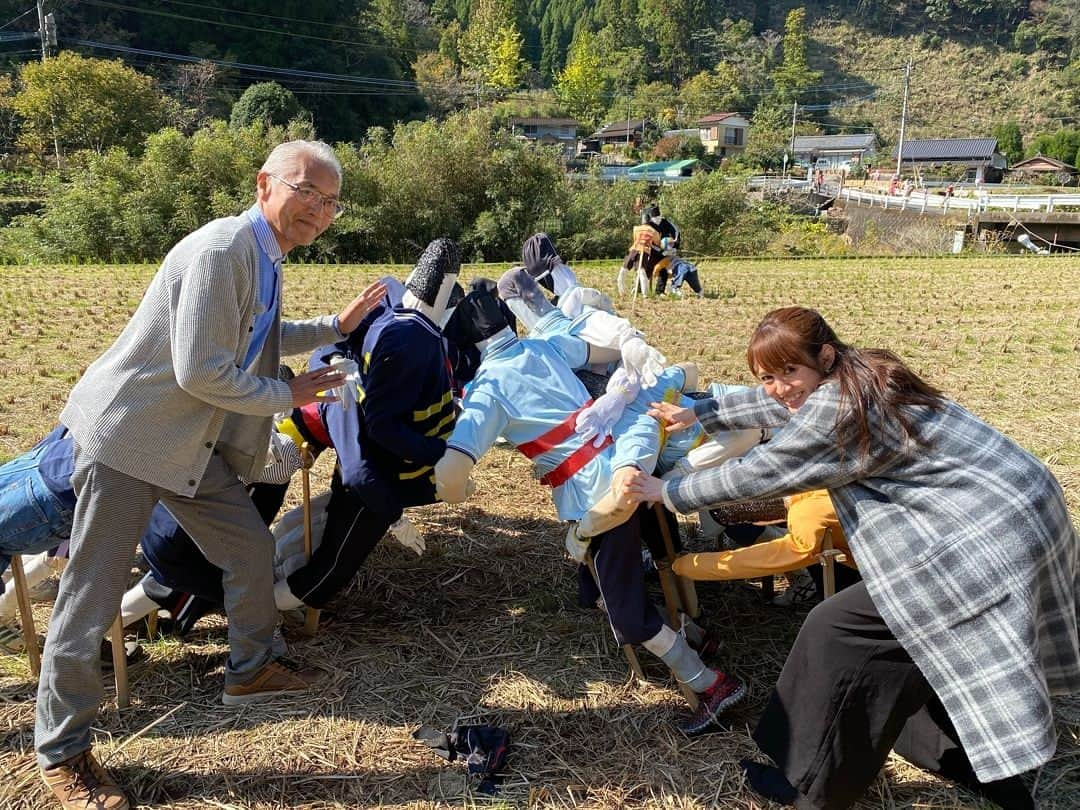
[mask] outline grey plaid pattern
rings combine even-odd
[[[840,407],[838,386],[826,383],[792,416],[760,388],[695,403],[705,430],[785,426],[769,443],[756,447],[744,457],[667,483],[664,498],[680,512],[691,512],[708,505],[827,488],[877,609],[926,677],[949,712],[980,780],[997,780],[1037,767],[1053,756],[1055,742],[1050,695],[1080,691],[1080,654],[1077,631],[1078,542],[1059,484],[1042,462],[952,401],[939,412],[913,408],[916,432],[930,448],[904,447],[896,434],[873,424],[878,440],[864,469],[857,469],[854,446],[842,456],[836,445],[834,428]]]

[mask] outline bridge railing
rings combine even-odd
[[[907,195],[890,195],[845,188],[839,191],[840,198],[862,205],[889,209],[942,214],[953,212],[976,213],[994,211],[1017,212],[1041,212],[1052,213],[1064,210],[1080,210],[1080,194],[1024,195],[984,194],[974,197],[959,197],[930,194],[920,191],[914,191]]]

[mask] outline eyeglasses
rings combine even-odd
[[[290,188],[300,199],[304,203],[310,206],[319,205],[325,214],[331,212],[334,219],[339,217],[345,212],[345,207],[339,199],[325,195],[314,189],[302,187],[290,182],[275,174],[269,174],[269,176]]]

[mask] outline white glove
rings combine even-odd
[[[571,523],[565,539],[565,547],[567,552],[573,559],[579,563],[585,563],[589,547],[591,541],[590,538],[585,538],[578,535],[578,523]]]
[[[625,369],[619,368],[612,376],[608,383],[606,393],[599,397],[594,403],[579,414],[575,423],[575,432],[582,437],[583,442],[593,441],[594,447],[600,447],[612,431],[626,407],[637,395],[640,390],[640,383],[632,379]]]
[[[639,382],[646,387],[652,387],[657,383],[659,374],[664,370],[666,359],[659,351],[652,347],[639,336],[632,336],[622,342],[620,349],[624,365],[632,380]]]
[[[404,514],[395,523],[390,526],[389,530],[400,544],[404,547],[414,552],[418,557],[422,555],[426,549],[426,544],[423,538]]]
[[[580,287],[575,287],[559,298],[558,307],[566,316],[572,319],[580,316],[586,307],[613,313],[614,309],[611,299],[605,294],[593,288]]]
[[[613,303],[610,297],[606,294],[594,288],[582,288],[581,298],[581,302],[586,306],[612,314],[615,312]]]
[[[359,367],[356,362],[341,355],[336,355],[330,362],[330,367],[345,375],[345,379],[332,391],[338,398],[340,406],[347,411],[358,402],[357,394],[360,381]]]

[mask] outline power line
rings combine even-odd
[[[187,21],[204,23],[214,26],[275,35],[298,39],[312,40],[332,44],[337,44],[366,49],[420,53],[417,49],[390,46],[386,44],[339,39],[276,29],[245,25],[183,15],[171,12],[125,5],[104,0],[81,0],[84,4],[106,8]]]
[[[164,0],[170,4],[228,13],[230,15],[237,15],[259,17],[287,22],[335,28],[345,27],[343,23],[331,23],[307,19],[280,16],[257,12],[226,8],[220,5],[209,5],[191,2],[184,2],[184,0]]]
[[[36,11],[36,5],[28,9],[2,25],[0,25],[0,30],[6,28],[13,23],[26,16],[32,12]]]
[[[279,75],[334,82],[389,87],[388,88],[418,90],[417,82],[386,78],[370,77],[282,68],[186,55],[79,39],[66,39],[65,42],[89,48],[94,48],[114,51],[122,53],[150,56],[162,59],[191,63],[209,62],[226,68]]]

